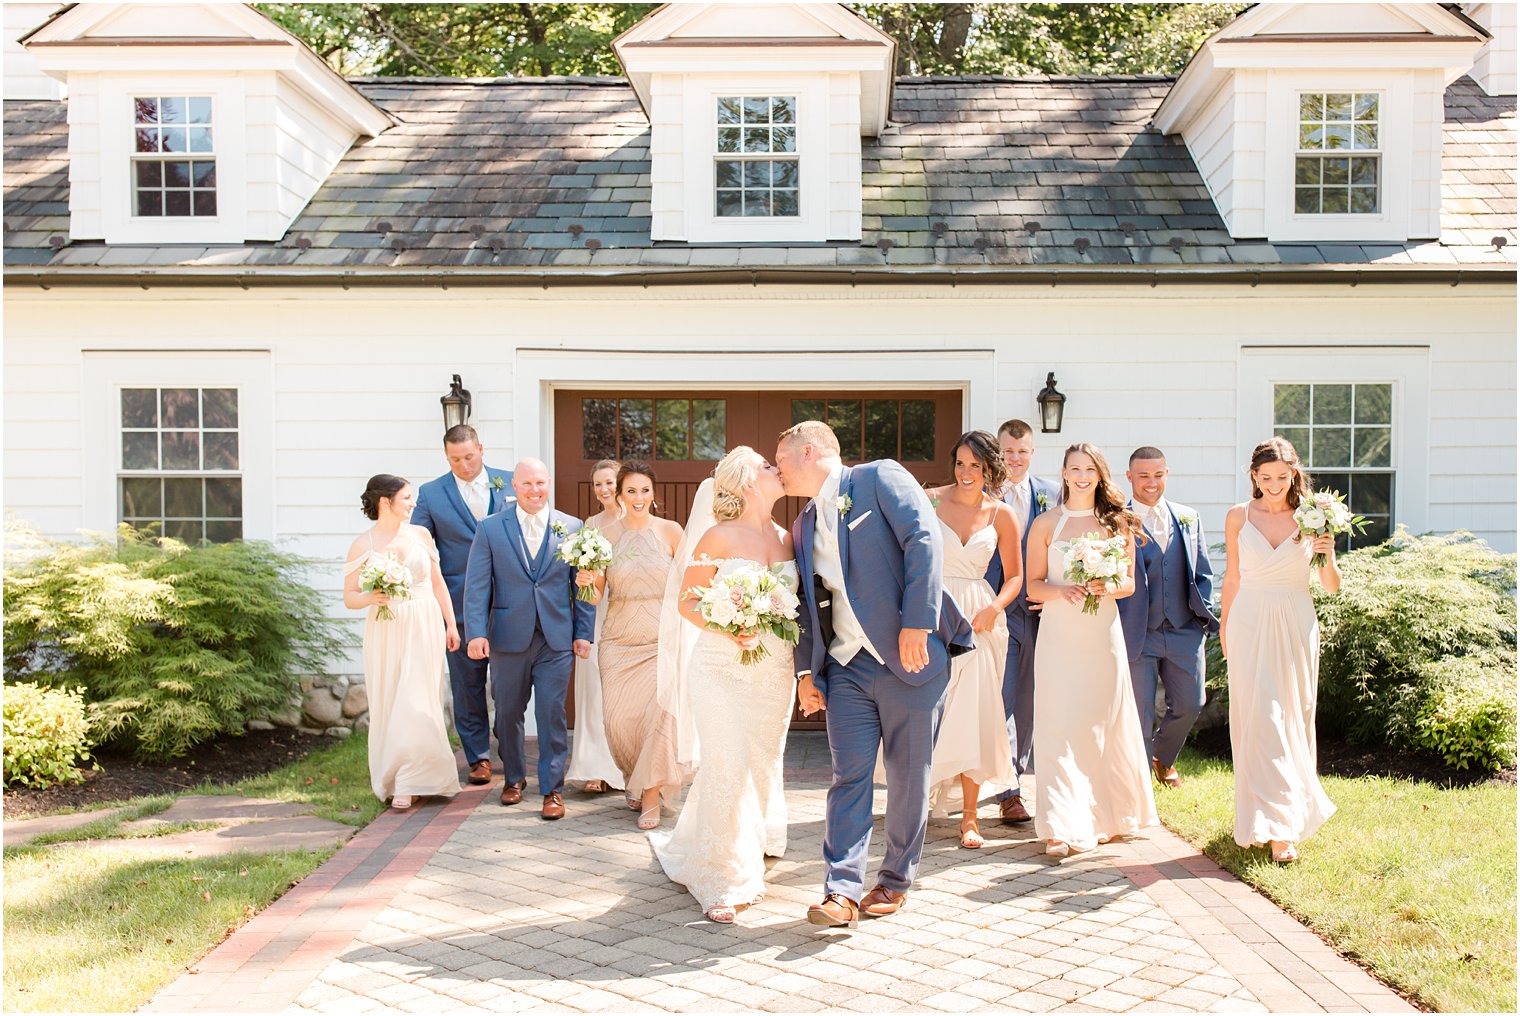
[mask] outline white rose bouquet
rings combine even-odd
[[[1123,584],[1130,562],[1126,552],[1126,539],[1123,535],[1106,538],[1097,533],[1089,533],[1077,538],[1052,544],[1063,557],[1064,580],[1085,588],[1093,580],[1101,581],[1108,590],[1116,589]],[[1081,610],[1086,614],[1098,614],[1100,598],[1088,591]]]
[[[573,568],[596,572],[605,571],[612,561],[613,547],[597,528],[584,525],[575,535],[561,543],[558,552],[560,559]],[[577,596],[579,600],[590,601],[596,596],[595,587],[589,585],[578,587]]]
[[[1301,502],[1293,514],[1301,535],[1312,539],[1327,535],[1337,535],[1353,531],[1364,532],[1369,520],[1353,514],[1344,502],[1344,496],[1337,491],[1322,491]],[[1315,553],[1311,560],[1312,567],[1319,568],[1327,562],[1325,554]]]
[[[738,636],[756,635],[767,632],[793,646],[799,641],[800,630],[796,620],[799,608],[798,597],[781,578],[781,565],[766,569],[756,564],[747,564],[742,567],[716,575],[709,586],[691,588],[686,595],[698,601],[699,611],[708,629]],[[740,664],[751,665],[768,655],[764,643],[757,643],[754,649],[740,651]]]
[[[372,554],[360,571],[359,588],[363,591],[382,593],[397,601],[409,598],[412,580],[410,570],[398,559],[388,554]],[[376,621],[394,620],[394,613],[385,605],[379,605],[376,611]]]

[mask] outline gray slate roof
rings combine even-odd
[[[343,159],[281,241],[230,246],[112,246],[86,241],[52,247],[68,234],[67,132],[63,102],[7,101],[4,105],[5,262],[7,266],[234,267],[417,269],[456,267],[531,271],[701,268],[897,267],[933,271],[938,266],[1514,265],[1516,261],[1515,97],[1489,97],[1465,77],[1446,96],[1442,237],[1422,244],[1276,244],[1231,240],[1183,143],[1148,126],[1172,78],[899,78],[892,107],[896,126],[863,144],[863,241],[804,245],[686,245],[650,241],[649,123],[622,78],[508,79],[504,80],[356,79],[355,85],[399,122],[380,137],[360,142]]]

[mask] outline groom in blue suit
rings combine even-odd
[[[565,816],[562,788],[568,759],[568,738],[565,702],[575,658],[589,656],[595,608],[576,596],[575,571],[557,555],[562,542],[581,528],[581,521],[549,507],[550,472],[542,461],[529,458],[518,463],[512,475],[516,506],[485,519],[478,528],[470,551],[466,580],[464,616],[469,658],[479,660],[489,657],[496,711],[496,730],[505,783],[501,798],[503,805],[520,804],[526,783],[524,717],[530,698],[534,701],[539,750],[537,777],[543,800],[542,819],[555,820]]]
[[[855,925],[859,912],[885,917],[898,911],[915,877],[927,827],[930,763],[944,708],[950,675],[949,657],[972,648],[971,628],[943,587],[942,529],[922,488],[898,462],[886,460],[844,467],[837,438],[825,422],[807,421],[788,429],[779,438],[776,461],[786,493],[812,499],[791,528],[804,602],[800,640],[795,651],[799,702],[807,714],[827,707],[833,780],[827,797],[823,850],[826,868],[824,901],[809,908],[809,923],[831,927]],[[885,855],[874,889],[862,895],[872,823],[873,775],[880,750],[888,788]]]
[[[444,434],[444,448],[450,471],[420,486],[411,522],[429,529],[439,553],[441,570],[453,604],[454,616],[462,621],[466,572],[471,546],[480,520],[496,513],[512,501],[512,472],[485,466],[482,446],[475,428],[462,423],[451,428]],[[470,784],[485,784],[491,780],[489,712],[487,702],[488,661],[471,659],[463,647],[446,655],[452,695],[454,720],[468,766]]]
[[[1205,639],[1220,628],[1211,608],[1213,576],[1203,532],[1196,511],[1164,498],[1168,474],[1164,453],[1148,445],[1132,452],[1126,476],[1132,489],[1131,508],[1140,518],[1150,539],[1137,548],[1134,594],[1118,601],[1140,723],[1156,777],[1165,785],[1178,788],[1182,781],[1175,769],[1176,759],[1205,702]],[[1164,690],[1166,710],[1158,726],[1155,715],[1158,682]]]
[[[1006,611],[1009,640],[1002,695],[1010,745],[1014,750],[1013,768],[1020,777],[1031,768],[1032,749],[1034,673],[1034,646],[1039,624],[1039,614],[1030,610],[1023,585]],[[1035,451],[1032,428],[1020,419],[1009,419],[999,428],[998,437],[1009,479],[1002,499],[1013,508],[1021,533],[1020,554],[1027,558],[1028,533],[1035,518],[1059,504],[1061,483],[1030,474]],[[1020,788],[1016,786],[998,796],[1002,821],[1006,826],[1032,821],[1022,799]],[[995,552],[989,563],[986,579],[993,589],[1000,589],[1004,580],[1001,557]],[[1020,562],[1027,575],[1027,560]]]

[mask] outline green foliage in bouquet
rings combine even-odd
[[[124,526],[114,539],[99,537],[87,544],[52,543],[23,532],[34,551],[6,569],[4,599],[5,678],[80,689],[93,708],[97,736],[147,758],[173,757],[216,735],[241,733],[245,722],[288,706],[303,673],[319,672],[340,646],[337,624],[326,617],[318,594],[301,580],[311,562],[257,540],[190,547],[175,540],[150,538]]]
[[[1437,750],[1451,766],[1495,769],[1515,762],[1516,627],[1515,556],[1499,554],[1469,532],[1414,537],[1402,529],[1388,542],[1340,556],[1343,584],[1337,596],[1315,589],[1321,628],[1319,723],[1321,730],[1357,742]]]
[[[77,690],[47,688],[34,683],[18,683],[5,686],[3,705],[3,782],[6,787],[16,785],[40,788],[60,783],[79,782],[83,777],[78,763],[90,761],[91,727],[82,693]]]

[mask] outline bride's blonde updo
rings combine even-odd
[[[719,522],[740,518],[747,505],[747,500],[743,492],[745,487],[753,487],[759,471],[760,456],[750,447],[740,445],[729,451],[713,470],[714,493],[713,516]]]

